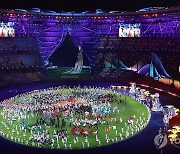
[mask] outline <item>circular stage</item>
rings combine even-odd
[[[110,145],[119,142],[137,134],[146,127],[150,119],[150,112],[146,105],[144,105],[128,96],[124,95],[111,88],[84,86],[83,87],[77,86],[72,87],[60,86],[56,87],[53,87],[25,92],[0,102],[0,121],[1,123],[0,132],[3,137],[17,143],[40,148],[63,149],[80,149],[93,148]]]

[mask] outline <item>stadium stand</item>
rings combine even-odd
[[[43,62],[41,57],[39,53],[38,44],[35,38],[33,37],[28,37],[5,38],[2,38],[0,43],[1,47],[0,52],[0,82],[2,85],[9,84],[20,84],[36,82],[38,81],[45,80],[45,76],[41,74],[43,74],[42,68]]]

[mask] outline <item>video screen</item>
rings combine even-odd
[[[137,24],[129,24],[119,23],[119,37],[140,37],[141,36],[140,33],[141,35],[140,30],[140,24],[135,23]]]
[[[14,26],[14,22],[5,22],[7,23],[3,22],[0,22],[0,37],[15,37],[15,31]]]

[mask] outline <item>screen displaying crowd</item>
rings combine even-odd
[[[137,24],[128,24],[120,23],[119,26],[119,37],[140,37],[140,24],[135,23]]]
[[[0,37],[15,37],[15,31],[14,26],[14,22],[10,22],[4,23],[6,22],[1,22],[0,25]]]

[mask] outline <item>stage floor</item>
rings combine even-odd
[[[9,153],[13,154],[16,153],[20,154],[41,153],[45,154],[48,153],[75,153],[82,154],[87,153],[85,154],[92,153],[109,153],[113,154],[120,153],[135,153],[133,154],[139,153],[139,154],[143,153],[147,153],[160,154],[161,150],[156,149],[154,142],[154,139],[157,134],[158,136],[158,131],[160,127],[164,128],[164,124],[162,119],[163,117],[161,112],[151,112],[151,119],[147,127],[138,134],[126,140],[114,144],[109,146],[90,149],[82,150],[71,150],[73,151],[65,150],[56,150],[37,148],[27,146],[15,143],[11,141],[7,140],[2,137],[0,137],[0,153],[4,154],[6,153],[10,154]],[[44,88],[61,85],[79,86],[77,85],[85,86],[83,85],[90,86],[100,86],[107,87],[111,85],[121,85],[121,84],[109,82],[74,82],[70,81],[72,82],[59,82],[47,83],[43,83],[28,85],[10,87],[2,89],[0,89],[0,101],[5,99],[16,95],[22,93],[36,89]],[[180,108],[180,99],[178,99],[172,96],[162,93],[160,93],[160,99],[161,103],[163,106],[169,104],[169,105],[173,105],[177,108]],[[167,154],[171,153],[174,154],[179,152],[179,149],[175,147],[168,142],[168,144],[163,148],[162,149],[162,154]],[[148,89],[150,92],[154,93],[156,92],[152,89]]]

